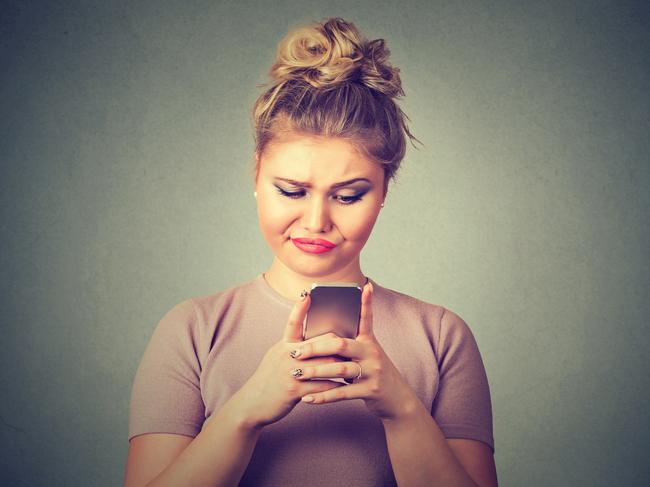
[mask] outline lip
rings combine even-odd
[[[295,242],[302,244],[306,244],[319,245],[324,246],[329,248],[333,248],[337,245],[333,243],[324,239],[316,238],[317,239],[303,238],[293,238],[292,240]]]
[[[294,238],[293,237],[292,241],[297,248],[305,252],[315,254],[319,254],[328,252],[332,250],[337,245],[323,239]]]

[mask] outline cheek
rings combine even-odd
[[[364,243],[368,238],[371,233],[379,213],[369,208],[365,208],[358,211],[348,213],[339,219],[339,229],[348,241],[357,241]]]
[[[293,218],[292,216],[286,207],[271,200],[261,198],[258,202],[257,212],[261,230],[267,236],[276,238],[278,234],[282,234],[286,232],[289,225]]]

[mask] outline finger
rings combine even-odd
[[[374,290],[371,282],[370,281],[363,287],[359,329],[358,336],[374,337],[373,326],[372,297]]]
[[[338,338],[338,335],[332,332],[330,332],[325,334],[316,336],[309,339],[301,342],[300,344],[293,342],[295,347],[290,350],[291,357],[295,358],[299,358],[302,353],[302,345],[310,343],[317,341],[328,339]],[[342,359],[337,359],[338,362]]]
[[[309,395],[323,392],[343,386],[347,385],[339,382],[328,380],[315,380],[313,381],[307,381],[300,385],[300,392],[299,398]]]
[[[302,381],[317,378],[336,378],[353,379],[358,377],[361,369],[360,365],[356,362],[346,361],[348,362],[338,362],[316,365],[304,366],[300,367],[301,375],[294,375],[295,378]]]
[[[340,362],[341,360],[334,357],[315,357],[307,360],[302,363],[297,362],[289,369],[288,373],[295,378],[298,378],[302,376],[307,367],[313,367],[318,365],[331,364]]]
[[[303,323],[310,304],[310,297],[308,293],[304,299],[299,299],[294,305],[290,313],[283,335],[283,340],[286,342],[299,342],[303,340]]]
[[[305,342],[302,343],[308,343],[316,341],[320,341],[320,340],[337,338],[340,336],[333,332],[329,332],[324,334],[316,336],[303,341]]]
[[[295,353],[293,351],[291,356],[302,360],[314,357],[321,356],[340,355],[338,356],[354,359],[365,357],[363,344],[353,339],[338,337],[325,339],[302,344],[296,348]]]
[[[301,367],[314,366],[318,365],[338,363],[342,361],[342,359],[338,357],[334,356],[328,356],[324,357],[314,357],[303,361],[297,366]],[[345,361],[349,361],[346,358]]]
[[[367,397],[366,387],[358,383],[339,388],[334,388],[321,392],[308,393],[301,398],[301,401],[310,404],[320,404],[329,403],[352,399],[362,399]]]

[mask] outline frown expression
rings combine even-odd
[[[269,143],[258,159],[259,167],[256,179],[257,205],[260,228],[275,256],[287,267],[299,274],[312,277],[344,273],[349,266],[354,264],[370,235],[380,210],[384,195],[384,173],[383,168],[363,155],[352,142],[339,138],[298,135]],[[297,238],[317,238],[324,239],[336,245],[332,250],[321,253],[310,253],[299,249],[291,240]]]

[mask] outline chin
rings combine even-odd
[[[326,262],[310,261],[306,260],[302,261],[297,261],[293,258],[280,258],[280,261],[288,268],[298,274],[306,277],[315,279],[331,275],[341,271],[343,269],[350,264],[351,261],[340,262],[341,260]]]
[[[327,265],[317,265],[306,263],[298,263],[294,261],[289,260],[289,261],[280,259],[284,265],[291,270],[296,273],[308,277],[313,277],[313,278],[331,274],[337,270]]]

